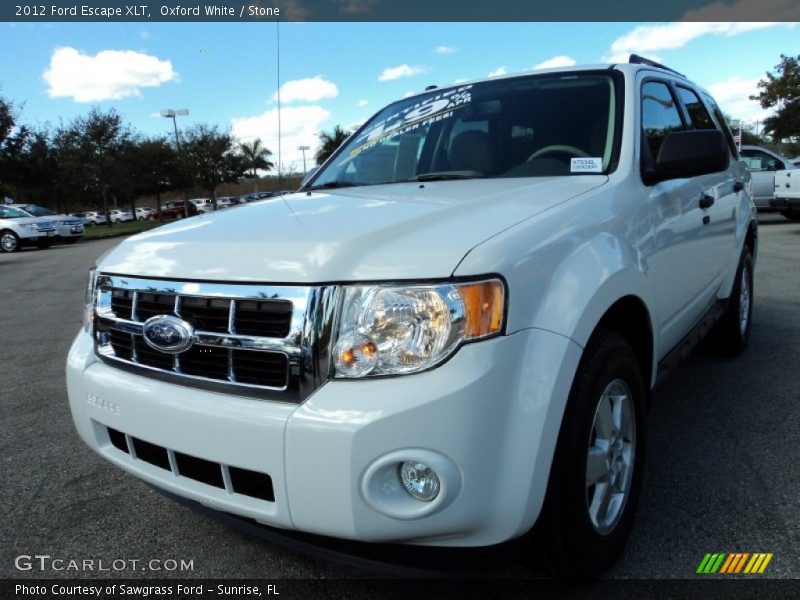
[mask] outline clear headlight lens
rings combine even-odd
[[[94,315],[94,307],[96,283],[96,267],[94,267],[89,270],[85,299],[85,304],[83,324],[84,329],[87,333],[91,331]]]
[[[501,332],[504,310],[504,286],[498,279],[472,283],[394,286],[384,285],[345,287],[343,304],[337,341],[333,351],[333,360],[337,377],[344,378],[415,373],[433,367],[451,355],[461,343],[491,336]]]
[[[19,224],[19,227],[23,229],[36,229],[35,224],[27,223],[29,224]]]

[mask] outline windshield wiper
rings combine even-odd
[[[407,181],[417,181],[421,182],[434,181],[457,180],[465,179],[484,178],[487,176],[478,172],[435,172],[431,173],[421,174]]]
[[[341,188],[359,186],[363,184],[353,182],[337,181],[332,181],[312,186],[304,189],[307,191],[318,189],[326,189]]]

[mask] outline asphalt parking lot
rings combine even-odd
[[[13,557],[40,554],[69,559],[194,560],[192,572],[100,573],[96,575],[268,578],[335,578],[371,576],[363,571],[302,555],[242,534],[175,504],[93,454],[75,434],[68,408],[63,369],[68,348],[80,325],[86,273],[97,257],[119,241],[107,240],[0,255],[0,401],[3,484],[0,488],[0,577],[86,576],[92,573],[18,571]],[[649,422],[649,457],[644,489],[633,535],[622,560],[609,576],[613,578],[690,578],[706,552],[774,552],[766,577],[800,578],[800,463],[797,459],[800,434],[800,225],[769,215],[761,220],[752,341],[744,356],[734,360],[717,358],[699,351],[658,390]],[[527,577],[533,574],[523,566],[513,566],[492,577]]]

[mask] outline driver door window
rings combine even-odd
[[[678,108],[670,90],[666,83],[658,81],[648,81],[642,87],[642,126],[644,135],[653,163],[657,160],[658,154],[665,137],[670,133],[684,129]]]

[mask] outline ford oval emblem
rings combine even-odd
[[[143,336],[146,343],[152,348],[161,352],[176,354],[184,351],[190,348],[194,340],[194,330],[192,325],[174,316],[164,315],[158,315],[145,320],[143,327]]]

